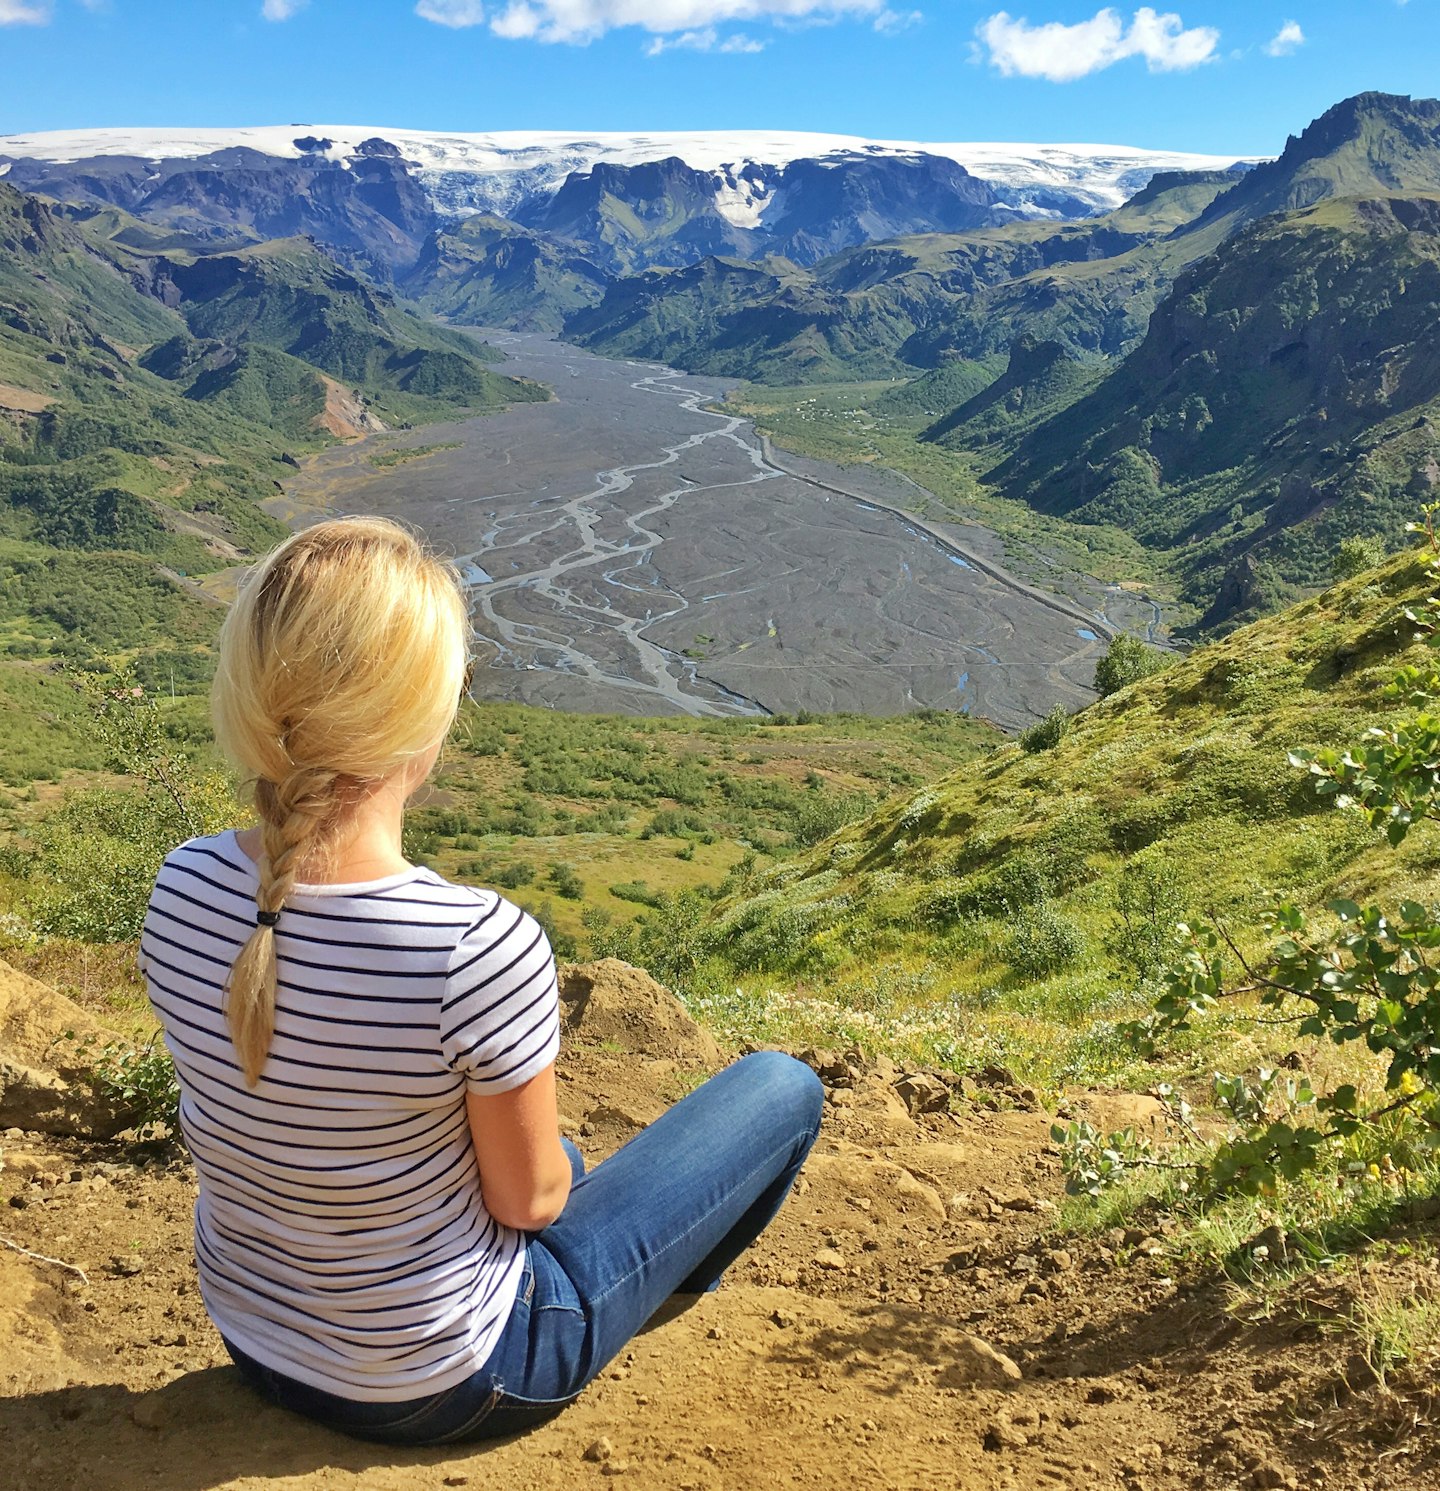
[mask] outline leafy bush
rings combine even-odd
[[[1021,732],[1018,743],[1026,754],[1034,754],[1055,749],[1067,734],[1071,724],[1071,717],[1062,705],[1057,704],[1042,719]]]
[[[1102,698],[1108,697],[1142,678],[1152,675],[1166,666],[1166,656],[1135,637],[1120,632],[1113,638],[1105,654],[1096,666],[1093,685]]]
[[[141,1140],[179,1136],[180,1091],[171,1057],[159,1035],[137,1048],[114,1040],[101,1045],[94,1036],[74,1041],[83,1076],[98,1095],[133,1115],[132,1126]]]
[[[1127,963],[1142,980],[1152,977],[1163,969],[1174,947],[1176,926],[1184,920],[1185,910],[1177,878],[1169,866],[1147,859],[1138,859],[1124,866],[1116,885],[1115,904],[1118,919],[1106,941],[1107,950]]]
[[[1078,963],[1084,949],[1084,936],[1077,926],[1059,913],[1047,899],[1019,912],[1012,921],[1010,931],[1002,947],[1002,957],[1016,977],[1028,982],[1046,978]]]
[[[571,900],[582,900],[584,895],[584,884],[577,872],[569,865],[563,862],[557,862],[550,868],[549,881],[561,897]]]
[[[1332,567],[1334,580],[1342,582],[1382,563],[1386,556],[1386,545],[1380,537],[1373,535],[1353,535],[1341,540],[1335,552]]]

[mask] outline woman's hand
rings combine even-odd
[[[521,1086],[497,1095],[466,1094],[468,1119],[479,1166],[482,1198],[488,1211],[499,1223],[524,1232],[539,1232],[560,1216],[569,1194],[572,1177],[571,1163],[560,1143],[554,1067],[553,1063]]]

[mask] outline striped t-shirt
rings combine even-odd
[[[139,960],[180,1081],[180,1123],[200,1180],[194,1230],[203,1302],[219,1330],[247,1355],[291,1377],[348,1399],[401,1402],[444,1390],[483,1366],[513,1306],[523,1262],[524,1237],[490,1218],[484,1206],[465,1104],[466,1090],[492,1095],[517,1087],[555,1060],[559,1041],[555,967],[545,934],[528,915],[493,892],[454,885],[422,867],[358,885],[296,885],[276,928],[278,991],[274,1039],[257,1088],[247,1088],[222,1014],[223,985],[233,961],[255,926],[256,868],[228,832],[182,844],[162,865],[145,921]]]

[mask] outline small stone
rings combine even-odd
[[[832,1247],[819,1249],[811,1261],[815,1266],[828,1271],[844,1271],[847,1266],[844,1256],[836,1249]]]
[[[720,1340],[724,1338],[724,1334],[721,1328],[717,1326],[711,1326],[707,1332],[707,1338],[713,1340]]]
[[[1051,1249],[1045,1255],[1047,1267],[1054,1272],[1066,1272],[1072,1269],[1074,1265],[1073,1255],[1067,1249]]]
[[[937,1078],[925,1073],[914,1073],[905,1076],[893,1084],[895,1093],[901,1098],[912,1117],[928,1113],[947,1111],[950,1105],[951,1095],[949,1087]]]
[[[777,1308],[771,1312],[770,1319],[777,1328],[784,1329],[788,1328],[794,1324],[794,1316],[788,1312]]]
[[[8,1203],[12,1208],[19,1209],[23,1209],[27,1207],[29,1203],[27,1199],[23,1194],[15,1193],[10,1196]]]
[[[777,1279],[780,1286],[790,1288],[797,1286],[799,1282],[799,1271],[792,1267],[786,1267],[778,1270]]]
[[[602,1437],[592,1442],[584,1451],[582,1457],[586,1462],[598,1463],[610,1460],[614,1452],[613,1444],[607,1437]]]
[[[468,1485],[469,1481],[469,1476],[462,1474],[452,1474],[443,1478],[443,1485],[450,1487],[454,1487]]]
[[[601,1467],[601,1474],[607,1476],[618,1476],[626,1474],[630,1469],[630,1462],[622,1459],[604,1461]]]
[[[112,1255],[109,1265],[109,1271],[113,1274],[120,1277],[135,1277],[143,1272],[143,1262],[139,1257],[123,1255]]]

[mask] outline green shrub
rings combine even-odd
[[[1097,664],[1094,677],[1094,687],[1102,698],[1108,697],[1131,684],[1164,668],[1167,661],[1165,655],[1135,637],[1122,633],[1113,638],[1105,654]]]
[[[1177,924],[1185,920],[1185,908],[1178,881],[1171,867],[1148,859],[1137,859],[1124,867],[1115,887],[1115,910],[1118,918],[1106,941],[1106,949],[1124,961],[1143,981],[1160,972],[1174,951]]]
[[[1009,933],[1002,945],[1001,956],[1017,978],[1029,982],[1047,978],[1076,964],[1084,952],[1084,938],[1080,928],[1060,914],[1047,899],[1021,911],[1012,920]]]
[[[1071,717],[1061,704],[1056,704],[1043,718],[1020,733],[1019,742],[1021,749],[1029,755],[1055,749],[1067,734],[1071,724]]]
[[[1335,552],[1332,563],[1332,571],[1335,581],[1343,581],[1378,565],[1384,561],[1387,552],[1385,542],[1378,536],[1353,535],[1341,540]]]
[[[559,895],[566,899],[579,901],[584,898],[584,884],[577,872],[569,865],[563,862],[557,862],[550,868],[549,881]]]

